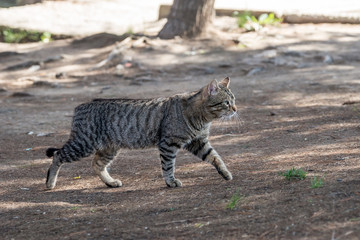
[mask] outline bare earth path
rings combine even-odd
[[[36,43],[20,45],[0,44],[0,223],[1,239],[360,239],[360,180],[359,176],[360,156],[359,144],[360,96],[360,31],[358,26],[346,25],[283,25],[279,28],[269,27],[258,33],[224,33],[219,37],[194,41],[146,39],[126,39],[112,35],[104,34],[82,39],[59,40],[48,44]],[[241,120],[223,123],[217,122],[213,125],[211,141],[226,162],[234,177],[233,181],[225,182],[211,166],[199,161],[185,151],[180,152],[177,161],[177,177],[182,180],[184,187],[176,189],[167,189],[161,176],[160,160],[156,149],[134,150],[122,150],[111,169],[112,174],[123,181],[124,186],[116,189],[107,188],[92,172],[89,159],[63,166],[56,189],[45,192],[46,171],[51,161],[44,156],[47,147],[59,147],[67,140],[73,108],[77,105],[93,98],[145,98],[165,96],[185,91],[196,90],[214,78],[220,79],[225,76],[231,76],[231,87],[236,96]],[[308,172],[307,180],[288,182],[277,173],[293,167],[302,168]],[[123,45],[123,52],[103,67],[95,68],[116,47],[116,41]],[[225,208],[238,188],[241,195],[240,203],[232,210]],[[315,176],[324,177],[324,187],[311,189],[311,179]]]

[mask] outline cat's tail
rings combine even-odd
[[[61,150],[57,148],[48,148],[46,151],[46,156],[50,158],[53,157],[55,152]]]
[[[47,174],[46,185],[47,189],[52,189],[54,188],[56,184],[57,178],[61,165],[61,163],[59,163],[59,157],[54,155],[55,153],[56,152],[60,150],[61,149],[55,148],[48,148],[46,151],[46,156],[50,158],[53,157],[54,157],[53,160],[52,164],[49,169]]]

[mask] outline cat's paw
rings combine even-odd
[[[222,171],[224,172],[219,172],[222,177],[226,180],[232,180],[233,179],[232,174],[228,171]]]
[[[115,187],[120,187],[122,186],[122,182],[119,180],[115,179],[115,180],[111,182],[107,182],[105,183],[108,187],[117,188]]]
[[[55,188],[56,184],[55,182],[48,182],[50,181],[46,182],[46,186],[47,190],[50,190]]]
[[[170,181],[166,181],[167,186],[173,188],[177,187],[181,187],[182,186],[182,182],[181,181],[177,179],[174,179]]]

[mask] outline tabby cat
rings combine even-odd
[[[75,108],[70,138],[61,149],[53,148],[47,149],[46,155],[54,159],[48,171],[46,185],[47,189],[53,189],[56,184],[58,174],[62,164],[76,161],[95,153],[91,166],[103,182],[110,187],[122,187],[122,182],[111,177],[106,169],[113,160],[120,148],[142,148],[155,146],[159,148],[163,176],[168,187],[182,187],[182,182],[174,177],[176,155],[182,147],[201,159],[212,164],[224,179],[231,180],[232,176],[219,155],[212,147],[208,140],[211,122],[215,119],[233,117],[236,113],[235,98],[229,88],[230,79],[227,77],[218,83],[215,79],[198,91],[190,93],[179,94],[172,97],[142,100],[122,99],[96,99],[88,103],[82,104]]]

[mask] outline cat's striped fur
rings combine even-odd
[[[90,102],[79,105],[75,110],[70,138],[61,149],[49,148],[46,153],[48,157],[53,157],[53,161],[48,171],[46,185],[49,190],[55,187],[58,173],[62,164],[76,161],[95,153],[92,163],[92,167],[106,185],[110,187],[118,187],[122,185],[121,181],[112,178],[109,174],[106,167],[111,163],[120,148],[142,148],[155,146],[159,148],[163,174],[166,184],[170,187],[177,187],[183,184],[174,176],[176,153],[182,148],[191,152],[202,160],[210,162],[226,180],[231,180],[232,176],[217,152],[213,149],[208,140],[209,131],[212,120],[236,114],[235,98],[228,87],[230,81],[228,77],[219,82],[215,80],[197,92],[180,94],[167,98],[163,98],[144,100],[118,99],[96,99]]]

